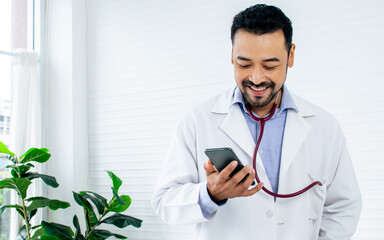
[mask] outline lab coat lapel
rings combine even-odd
[[[308,134],[310,129],[310,125],[306,122],[300,114],[293,110],[289,110],[287,113],[282,150],[281,158],[280,175],[280,179],[283,179],[286,172],[290,166],[293,160],[300,149],[306,138]]]
[[[217,101],[211,110],[212,113],[225,115],[224,119],[219,128],[233,141],[241,148],[252,158],[255,144],[243,114],[238,104],[232,104],[235,87],[225,93],[220,95]]]
[[[229,110],[227,115],[222,123],[220,127],[225,133],[231,139],[238,145],[252,158],[255,145],[254,141],[252,137],[249,129],[240,107],[237,105],[233,105]]]
[[[250,162],[249,163],[252,167],[252,162],[255,146],[255,144],[243,114],[239,106],[235,105],[230,108],[226,117],[222,123],[220,127],[225,133],[231,139],[241,148],[249,155]],[[256,160],[257,169],[260,169],[259,176],[263,180],[267,187],[271,188],[271,186],[268,179],[263,165],[259,154],[257,154],[257,162]],[[247,164],[244,161],[243,164]]]
[[[213,107],[212,106],[211,112],[217,114],[222,114],[225,116],[219,128],[233,141],[251,157],[253,156],[253,152],[255,144],[252,137],[245,119],[241,110],[238,104],[232,104],[233,100],[234,92],[236,88],[230,88],[227,92],[220,95],[217,101]]]

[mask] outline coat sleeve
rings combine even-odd
[[[327,186],[327,196],[326,196],[319,236],[319,240],[346,240],[351,238],[356,229],[362,206],[362,200],[352,164],[346,145],[344,137],[343,137],[339,159],[333,178]]]
[[[152,205],[156,213],[166,222],[170,224],[189,224],[207,221],[204,217],[198,203],[199,197],[199,193],[201,185],[199,177],[196,149],[195,125],[193,119],[192,114],[185,114],[182,118],[173,137],[159,176],[152,199]]]

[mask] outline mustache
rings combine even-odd
[[[256,88],[267,87],[272,87],[272,89],[275,85],[275,83],[271,82],[263,82],[259,84],[255,84],[251,81],[248,79],[246,79],[242,81],[242,85],[245,86],[251,86]]]

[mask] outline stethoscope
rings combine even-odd
[[[253,156],[253,167],[255,171],[255,178],[258,184],[261,182],[258,176],[256,168],[256,158],[259,146],[262,139],[263,134],[265,125],[265,122],[271,119],[276,111],[278,99],[280,94],[280,89],[279,91],[276,100],[272,108],[271,112],[267,117],[261,118],[254,116],[247,104],[247,110],[252,119],[257,120],[260,124],[260,132],[255,148]],[[278,194],[273,192],[269,190],[265,187],[263,185],[262,189],[268,194],[275,197],[284,198],[289,198],[297,196],[307,191],[316,185],[322,186],[323,185],[320,181],[316,181],[299,191],[289,194]]]

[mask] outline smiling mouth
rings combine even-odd
[[[260,97],[264,96],[267,92],[269,88],[269,86],[260,86],[258,87],[250,85],[246,85],[248,86],[250,90],[252,95],[259,98]]]
[[[248,85],[252,90],[257,91],[262,91],[268,88],[266,87],[260,87],[258,88]]]

